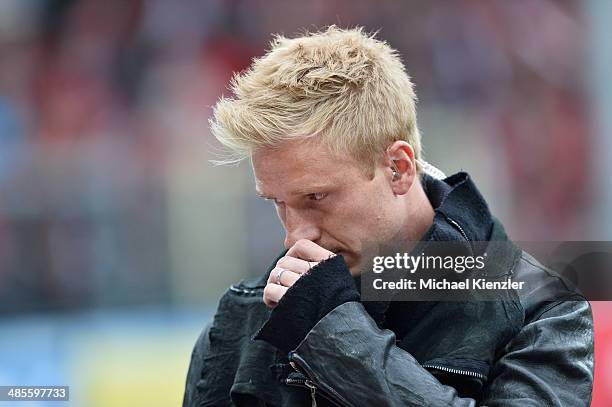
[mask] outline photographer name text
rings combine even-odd
[[[526,282],[513,281],[509,278],[503,281],[489,281],[483,278],[470,278],[460,281],[453,281],[445,279],[437,279],[433,278],[425,279],[420,279],[417,281],[404,278],[396,281],[385,281],[382,279],[373,279],[373,288],[377,290],[521,290]]]

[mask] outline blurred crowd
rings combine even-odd
[[[208,161],[218,157],[219,147],[209,132],[207,120],[218,97],[226,93],[232,73],[247,68],[252,58],[264,54],[273,32],[291,35],[329,25],[364,27],[397,48],[416,86],[420,127],[427,159],[448,173],[467,169],[514,240],[593,240],[594,228],[611,231],[600,214],[609,214],[612,194],[604,169],[610,155],[593,115],[607,116],[609,79],[603,46],[609,44],[605,0],[580,1],[562,0],[378,0],[176,0],[0,0],[0,312],[5,352],[0,353],[0,384],[70,384],[81,405],[169,405],[178,403],[192,343],[227,285],[248,275],[260,273],[282,249],[282,231],[272,207],[256,199],[248,166],[216,168]],[[609,303],[594,303],[597,360],[609,360],[612,329]],[[595,405],[609,405],[609,366],[597,362]]]
[[[459,155],[464,168],[476,168],[484,150],[494,165],[474,177],[503,186],[503,219],[515,239],[582,239],[589,234],[587,218],[592,192],[589,161],[591,133],[584,65],[587,54],[582,2],[542,0],[379,1],[340,1],[186,0],[176,1],[154,0],[3,0],[0,4],[0,313],[73,309],[132,304],[173,304],[214,302],[223,285],[256,270],[247,257],[283,245],[278,232],[265,234],[271,209],[253,202],[248,168],[217,170],[206,161],[215,157],[216,146],[206,125],[213,104],[226,89],[232,73],[248,66],[250,59],[263,53],[274,32],[290,35],[330,24],[365,27],[398,49],[417,88],[420,109],[446,125],[443,133],[421,124],[426,154],[445,170],[460,170],[443,166]],[[442,149],[449,140],[461,149]],[[265,254],[262,264],[276,253]]]

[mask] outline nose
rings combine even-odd
[[[321,231],[316,222],[308,217],[306,213],[302,213],[288,209],[287,210],[285,216],[285,225],[286,235],[284,243],[285,248],[288,249],[292,247],[299,239],[306,239],[316,243],[321,238]]]

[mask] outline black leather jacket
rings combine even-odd
[[[500,267],[515,280],[535,282],[526,290],[515,292],[505,301],[469,303],[455,302],[423,302],[402,308],[402,303],[394,304],[386,309],[387,319],[382,325],[366,302],[348,301],[337,306],[320,318],[297,347],[287,354],[264,341],[254,341],[252,337],[270,317],[271,312],[262,302],[262,292],[270,270],[259,278],[232,286],[222,298],[213,321],[204,329],[193,351],[185,389],[184,406],[300,406],[304,405],[373,406],[585,406],[590,404],[593,378],[593,323],[589,303],[566,285],[558,275],[542,266],[530,255],[518,248],[507,256]],[[485,236],[490,241],[506,240],[502,226],[490,217],[484,201],[467,175],[461,173],[444,180],[446,186],[432,179],[425,180],[427,192],[436,210],[434,238],[480,240]]]

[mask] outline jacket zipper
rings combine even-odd
[[[459,231],[466,241],[471,242],[464,230],[455,220],[445,215],[444,215],[447,220]],[[514,268],[516,263],[517,262],[513,263],[508,274],[508,277],[512,276],[514,272]]]
[[[487,377],[483,374],[471,371],[453,368],[448,367],[439,365],[425,364],[421,367],[435,369],[441,371],[453,374],[468,376],[477,378],[486,381]],[[467,242],[471,242],[464,230],[460,225],[460,224],[453,219],[445,215],[445,217],[449,223],[458,230],[463,237]]]
[[[458,222],[457,222],[453,219],[445,215],[446,219],[459,231],[466,241],[470,242],[470,240],[464,230],[459,224]]]
[[[453,374],[468,376],[477,378],[486,381],[487,377],[483,374],[471,371],[458,369],[454,368],[450,368],[445,366],[429,364],[425,364],[421,367],[427,368],[434,369],[442,371]]]
[[[316,397],[315,392],[316,394],[316,386],[310,380],[306,380],[305,383],[306,386],[310,389],[311,399],[312,400],[311,407],[317,407]]]
[[[290,362],[289,363],[296,372],[307,375],[308,379],[304,380],[303,384],[310,389],[311,398],[313,407],[316,407],[316,393],[318,389],[320,394],[338,406],[349,406],[349,404],[332,388],[323,383],[315,384],[312,373],[304,360],[293,352],[292,351],[289,355]],[[295,383],[296,381],[302,382],[300,379],[286,379]]]
[[[289,385],[293,385],[304,386],[310,389],[311,398],[312,402],[310,406],[315,407],[317,406],[316,397],[316,387],[313,382],[307,379],[296,379],[286,378],[285,383]],[[294,370],[298,370],[295,368],[294,366]]]

